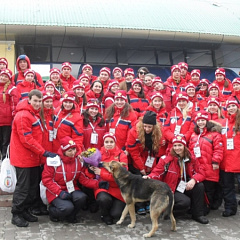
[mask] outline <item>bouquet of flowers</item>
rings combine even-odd
[[[91,166],[98,167],[102,157],[100,151],[98,149],[94,148],[88,148],[87,150],[81,153],[82,159],[83,159],[85,164],[88,166],[90,165]],[[96,177],[99,178],[99,176]]]

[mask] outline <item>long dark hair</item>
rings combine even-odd
[[[89,109],[85,109],[87,110],[83,112],[83,124],[86,128],[88,126],[89,122],[89,117],[90,117],[89,113]],[[101,118],[101,120],[98,124],[99,127],[103,127],[105,123],[105,121],[101,113],[97,112],[99,113],[96,115],[96,118]]]
[[[85,92],[84,92],[83,96],[80,98],[83,98],[83,106],[86,106],[87,104],[87,100]],[[77,104],[78,103],[79,105],[80,100],[79,102],[79,97],[75,96],[75,100]],[[74,90],[74,92],[75,92],[75,91]]]
[[[191,154],[189,150],[185,145],[184,148],[184,155],[185,156],[181,157],[178,155],[176,153],[173,148],[174,147],[171,148],[170,153],[173,157],[176,157],[182,159],[189,159],[190,162],[191,160]]]

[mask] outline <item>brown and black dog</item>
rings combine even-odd
[[[114,161],[109,162],[104,162],[103,165],[107,170],[113,174],[113,176],[121,191],[121,193],[126,203],[126,206],[122,213],[120,220],[115,224],[121,224],[124,220],[129,210],[131,220],[131,224],[128,225],[129,229],[135,227],[136,218],[135,213],[135,202],[143,202],[150,201],[150,215],[152,223],[152,228],[150,232],[143,235],[145,237],[151,237],[156,231],[158,227],[158,219],[161,214],[164,216],[170,216],[172,226],[170,230],[176,231],[176,222],[173,213],[174,197],[172,192],[170,188],[167,184],[157,180],[151,179],[143,179],[141,176],[130,173],[127,169],[122,166],[127,164]]]

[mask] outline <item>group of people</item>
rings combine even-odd
[[[19,227],[26,227],[31,222],[39,221],[37,215],[49,214],[50,220],[56,222],[61,221],[76,222],[81,209],[88,209],[92,212],[101,211],[101,218],[107,224],[113,224],[120,216],[125,204],[120,191],[112,175],[100,164],[95,166],[85,162],[81,153],[89,149],[94,149],[100,152],[102,162],[117,161],[124,162],[129,171],[146,179],[151,178],[167,182],[174,193],[174,212],[188,211],[193,219],[202,224],[208,224],[207,215],[211,209],[218,209],[224,199],[224,218],[237,213],[237,203],[235,189],[235,177],[240,180],[240,117],[240,77],[232,80],[227,79],[224,68],[218,68],[215,72],[215,78],[212,83],[206,79],[201,79],[200,70],[194,69],[189,74],[187,63],[181,62],[171,67],[171,74],[165,83],[160,77],[150,73],[146,67],[140,67],[135,75],[134,70],[130,68],[123,70],[119,67],[115,67],[112,72],[108,67],[103,67],[98,76],[94,76],[92,66],[86,63],[82,68],[82,73],[76,80],[71,74],[71,63],[64,62],[61,69],[51,68],[49,80],[44,83],[40,74],[32,70],[29,58],[25,55],[20,55],[16,61],[18,73],[13,75],[6,58],[0,58],[0,116],[1,149],[2,160],[6,155],[7,147],[10,143],[10,162],[16,168],[17,182],[16,189],[13,195],[12,223]],[[137,213],[143,215],[149,212],[149,202],[135,204]],[[46,188],[46,196],[49,203],[48,209],[41,200],[39,186],[40,180]]]

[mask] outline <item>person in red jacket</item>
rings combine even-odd
[[[54,83],[55,87],[61,95],[62,96],[68,88],[67,85],[67,83],[62,81],[61,77],[60,79],[61,71],[57,68],[52,68],[50,71],[50,81],[52,81]]]
[[[114,80],[118,82],[119,83],[120,83],[126,79],[123,77],[123,70],[119,67],[115,67],[112,72],[112,73]]]
[[[191,74],[191,80],[188,82],[191,83],[196,87],[199,85],[200,81],[200,75],[201,73],[199,69],[194,69],[193,71],[192,69],[190,76]]]
[[[6,58],[2,57],[0,59],[0,73],[3,69],[4,70],[8,68],[8,62]]]
[[[208,98],[212,97],[217,98],[218,98],[221,107],[225,107],[225,102],[227,101],[225,101],[223,96],[217,84],[215,83],[211,83],[213,84],[210,84],[208,88],[209,96]],[[207,100],[208,102],[208,99]]]
[[[80,190],[77,183],[79,183],[86,187],[92,188],[105,187],[107,188],[108,183],[99,182],[96,180],[87,178],[82,172],[82,164],[78,158],[79,150],[76,143],[68,136],[66,136],[60,140],[60,147],[58,151],[59,159],[55,160],[55,164],[50,164],[52,165],[45,164],[44,169],[42,176],[42,180],[43,184],[47,188],[46,193],[47,199],[50,204],[49,209],[49,216],[51,221],[56,222],[63,220],[67,220],[69,222],[74,223],[78,222],[76,216],[80,209],[86,205],[87,195]]]
[[[226,103],[226,117],[225,121],[222,125],[223,127],[222,132],[224,147],[224,157],[222,162],[220,166],[221,171],[220,173],[220,177],[222,181],[222,185],[224,202],[224,211],[221,216],[228,217],[236,214],[237,210],[237,203],[235,189],[235,174],[240,174],[240,165],[239,161],[240,153],[240,114],[239,105],[234,97],[230,97]]]
[[[220,105],[218,98],[210,97],[207,103],[207,107],[206,111],[207,111],[209,115],[209,119],[221,123],[223,122],[224,117],[223,113],[222,108]]]
[[[135,73],[134,75],[134,70],[132,68],[128,68],[124,70],[124,74],[125,80],[120,83],[119,88],[121,90],[123,90],[127,92],[130,90],[132,85],[131,84],[134,79]]]
[[[150,178],[162,181],[168,184],[174,193],[174,211],[186,211],[190,208],[191,209],[192,217],[194,220],[202,224],[206,224],[210,221],[204,216],[204,186],[202,182],[205,178],[204,170],[200,164],[195,159],[191,154],[186,146],[186,140],[183,135],[176,135],[173,140],[173,147],[168,151],[166,155],[161,157],[157,165],[148,176],[144,176],[143,178]]]
[[[21,55],[17,58],[16,65],[16,66],[18,73],[12,76],[12,84],[17,86],[18,84],[18,83],[22,82],[25,78],[24,73],[27,69],[31,69],[31,65],[30,60],[27,55]],[[44,84],[41,76],[39,73],[35,72],[35,75],[34,80],[38,89],[39,89],[43,88]]]
[[[10,142],[11,131],[11,127],[13,119],[13,115],[17,104],[19,99],[18,98],[18,93],[16,87],[12,85],[11,81],[12,75],[12,71],[8,69],[5,69],[0,72],[0,146],[1,158],[3,161],[6,156],[8,146]]]
[[[149,98],[149,100],[154,90],[153,83],[154,78],[155,80],[156,75],[149,73],[145,75],[143,83],[144,85],[144,92],[145,96]]]
[[[60,102],[61,96],[60,92],[56,89],[55,84],[51,81],[47,81],[44,86],[44,89],[45,91],[50,93],[53,97],[53,107],[56,108],[61,104]]]
[[[222,202],[221,193],[222,195],[221,189],[219,183],[219,167],[221,162],[223,158],[223,152],[224,148],[221,133],[222,126],[214,122],[209,122],[209,117],[208,112],[204,111],[199,111],[195,118],[196,125],[194,128],[194,132],[191,136],[189,142],[189,149],[191,153],[204,167],[205,175],[205,179],[203,182],[208,201],[208,206],[207,213],[212,209],[217,210]]]
[[[149,71],[147,67],[140,67],[137,72],[137,78],[141,80],[143,83],[144,81],[145,75],[149,73]]]
[[[42,90],[44,85],[41,86],[43,87],[40,87],[36,84],[35,79],[35,71],[32,70],[32,69],[28,69],[24,71],[24,80],[18,83],[16,87],[19,95],[20,100],[22,100],[28,98],[28,95],[31,90],[35,89]]]
[[[133,127],[137,119],[135,112],[129,103],[127,103],[127,97],[126,92],[122,90],[118,90],[115,94],[114,99],[114,104],[112,105],[106,110],[105,117],[107,124],[107,131],[113,133],[115,136],[117,140],[116,144],[119,149],[125,150],[125,146],[129,130]]]
[[[62,79],[62,84],[64,85],[65,91],[69,91],[72,90],[74,80],[75,82],[76,80],[76,78],[71,75],[72,67],[71,63],[67,62],[63,62],[65,63],[62,63],[62,69],[61,67],[62,72],[60,76],[61,81]]]
[[[104,94],[107,92],[108,86],[110,80],[111,72],[110,68],[106,67],[104,67],[100,69],[99,78],[98,76],[99,82],[100,80],[103,86],[103,90]]]
[[[188,83],[191,79],[191,75],[189,71],[188,73],[188,64],[185,62],[179,62],[178,64],[181,70],[181,77]]]
[[[232,93],[232,85],[231,81],[227,78],[226,79],[226,74],[225,69],[221,68],[218,68],[215,72],[215,77],[216,79],[213,83],[217,84],[221,93],[222,96],[225,101],[229,98]]]
[[[145,97],[143,85],[142,81],[140,79],[136,79],[132,81],[132,87],[127,93],[130,105],[131,105],[136,113],[136,115],[140,116],[142,112],[146,110],[146,109],[149,105],[149,101],[148,101],[147,97]]]
[[[111,173],[104,168],[92,167],[93,172],[101,177],[99,180],[108,181],[109,183],[109,190],[101,189],[95,189],[95,196],[101,212],[101,217],[104,222],[108,225],[113,224],[113,219],[119,219],[123,210],[125,206],[124,198],[123,200],[120,190]],[[128,164],[127,156],[124,152],[117,147],[116,142],[116,137],[111,133],[106,133],[103,138],[104,142],[104,146],[101,149],[102,158],[102,162],[109,162],[113,160],[121,162]]]
[[[37,89],[30,91],[28,99],[22,101],[17,105],[16,112],[17,112],[13,121],[11,138],[10,143],[10,159],[11,165],[15,166],[17,179],[17,184],[13,195],[12,208],[12,224],[13,224],[19,227],[26,227],[30,224],[27,222],[34,222],[38,221],[38,218],[30,214],[29,210],[34,204],[38,200],[39,194],[40,172],[41,156],[48,157],[55,157],[56,154],[45,150],[42,145],[43,126],[40,119],[39,112],[41,108],[42,100],[42,93]]]
[[[83,116],[83,132],[84,141],[83,143],[85,151],[89,148],[96,148],[100,150],[103,145],[103,137],[106,132],[105,120],[104,119],[99,111],[100,107],[97,99],[93,99],[89,100],[86,107],[86,111],[84,111]]]
[[[84,83],[79,80],[78,80],[73,83],[73,90],[75,94],[75,102],[78,107],[78,108],[81,115],[83,113],[85,109],[87,104],[87,100],[85,92],[85,87]]]
[[[190,106],[188,104],[189,100],[188,97],[186,93],[181,93],[177,95],[177,105],[169,114],[164,126],[163,130],[165,138],[169,141],[169,147],[171,147],[172,140],[173,140],[176,135],[180,134],[184,134],[188,143],[190,137],[193,132],[194,125],[191,118],[192,114],[192,109],[188,107]]]
[[[93,73],[93,69],[91,65],[87,64],[86,64],[84,65],[83,65],[82,69],[82,73],[85,74],[87,74],[89,77],[89,82],[90,86],[96,79],[97,81],[97,76],[94,76]]]
[[[232,95],[237,101],[239,105],[240,103],[240,77],[236,78],[235,78],[232,83],[233,87],[233,90]]]
[[[199,101],[204,100],[209,96],[208,87],[210,83],[208,79],[201,79],[198,86],[196,87],[197,97],[197,98]]]
[[[53,148],[53,152],[57,152],[60,146],[60,139],[61,139],[65,136],[69,136],[75,141],[77,145],[79,150],[83,150],[83,123],[82,118],[78,109],[76,106],[75,101],[75,94],[73,91],[69,91],[64,94],[62,102],[62,105],[56,109],[55,108],[54,119],[53,127],[54,133]]]
[[[81,74],[78,79],[78,81],[82,82],[84,84],[85,88],[85,92],[88,92],[89,91],[91,86],[90,83],[90,77],[86,74]]]
[[[103,98],[103,101],[105,108],[106,109],[114,103],[114,96],[117,90],[119,90],[119,82],[115,80],[110,80],[109,83],[108,87],[108,91],[106,93]]]

